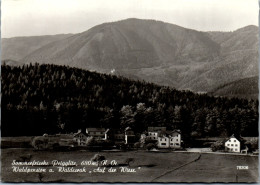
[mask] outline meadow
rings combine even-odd
[[[204,153],[166,152],[129,151],[125,152],[120,151],[114,152],[109,151],[97,152],[83,150],[77,151],[68,151],[64,152],[52,151],[35,151],[29,148],[11,148],[7,149],[2,149],[2,162],[1,177],[3,182],[258,182],[258,156],[245,156],[208,154]],[[54,160],[63,161],[68,161],[70,160],[75,162],[79,165],[73,168],[81,168],[85,167],[86,172],[82,173],[60,172],[57,171],[58,167],[48,166],[43,167],[47,169],[47,173],[33,173],[13,172],[12,165],[13,160],[19,160],[23,156],[31,155],[30,161],[45,161],[50,162]],[[117,171],[115,172],[108,172],[108,169],[112,166],[106,166],[105,173],[102,173],[103,166],[100,166],[98,171],[98,166],[89,165],[81,166],[81,161],[89,161],[95,154],[99,154],[105,156],[109,163],[114,160],[119,164],[124,164],[125,159],[126,160],[132,157],[133,161],[129,163],[129,166],[123,166],[136,172],[121,172],[122,166],[119,165],[111,167]],[[236,166],[248,166],[248,170],[238,170]],[[49,169],[55,169],[52,173],[48,172]]]

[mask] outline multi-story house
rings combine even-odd
[[[164,132],[166,131],[166,127],[148,127],[148,132],[147,139],[153,140],[156,141],[158,140],[158,136],[160,132]]]
[[[240,153],[241,149],[241,139],[232,135],[225,143],[225,151],[232,152]]]
[[[170,141],[170,148],[180,148],[181,146],[181,134],[180,130],[173,130],[170,134],[170,139],[169,137]]]
[[[96,139],[101,139],[105,140],[106,138],[107,129],[103,128],[86,128],[86,132],[87,136],[91,136]]]
[[[158,148],[180,148],[181,146],[181,134],[180,130],[174,130],[172,131],[168,131],[160,132],[158,137],[158,141],[157,144]]]

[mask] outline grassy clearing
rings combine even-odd
[[[98,168],[94,166],[85,166],[87,171],[87,172],[92,171],[92,173],[58,173],[56,172],[43,174],[42,182],[47,182],[150,182],[164,173],[167,174],[155,180],[155,182],[236,182],[236,173],[238,176],[238,182],[256,182],[258,179],[258,157],[224,155],[202,154],[200,160],[178,169],[170,173],[165,173],[171,170],[191,161],[199,157],[199,153],[165,153],[140,151],[118,152],[100,152],[80,151],[66,152],[34,151],[31,149],[2,149],[2,181],[7,182],[39,182],[38,173],[13,173],[11,167],[12,161],[18,158],[22,155],[31,154],[32,156],[31,160],[42,161],[63,160],[61,161],[75,160],[79,165],[82,160],[89,160],[97,153],[105,156],[108,161],[115,160],[119,163],[123,163],[128,158],[134,158],[134,162],[130,164],[130,168],[136,169],[137,173],[120,173],[119,167],[115,167],[118,171],[114,173],[93,173],[93,169]],[[249,165],[249,170],[242,170],[238,171],[235,167],[241,165]],[[48,170],[50,168],[57,169],[52,167],[47,167]]]

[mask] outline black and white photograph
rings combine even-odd
[[[1,0],[1,182],[10,183],[173,183],[259,183],[259,92],[258,88],[259,70],[259,30],[258,26],[259,0]]]

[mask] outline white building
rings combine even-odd
[[[160,132],[164,131],[165,132],[166,131],[166,127],[148,127],[148,134],[147,139],[156,140],[158,140],[158,136]]]
[[[104,140],[107,139],[107,134],[106,136],[107,132],[107,129],[103,128],[86,128],[86,132],[87,136],[94,137],[96,139]]]
[[[158,148],[180,148],[181,146],[181,132],[179,130],[175,130],[173,131],[166,131],[159,133],[158,140],[158,145],[157,143]]]
[[[180,130],[175,130],[171,132],[170,137],[170,148],[180,148],[181,146],[181,134]]]
[[[225,142],[225,151],[232,152],[240,153],[241,149],[241,144],[240,140],[233,135]]]
[[[158,138],[158,148],[169,148],[170,144],[169,140],[170,142],[170,138],[168,136],[164,135],[160,136]]]

